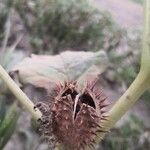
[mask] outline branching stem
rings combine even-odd
[[[121,117],[127,112],[140,97],[150,86],[150,0],[145,0],[144,8],[145,14],[144,24],[143,39],[143,43],[141,59],[141,66],[140,71],[136,78],[127,90],[119,99],[116,103],[111,109],[108,114],[109,116],[108,121],[103,122],[102,125],[105,131],[106,130],[110,130]],[[98,136],[97,142],[99,142],[101,137],[102,138],[105,134],[106,133],[100,133]]]

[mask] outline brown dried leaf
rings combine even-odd
[[[96,76],[104,71],[108,63],[108,61],[106,53],[102,51],[94,52],[83,52],[85,51],[77,52],[67,51],[55,56],[49,55],[31,55],[31,57],[26,58],[20,63],[13,68],[11,72],[11,75],[16,77],[17,75],[17,78],[21,84],[29,84],[27,83],[34,85],[35,87],[39,87],[48,89],[52,87],[49,87],[54,85],[51,83],[63,83],[65,79],[66,80],[82,80],[92,75]]]

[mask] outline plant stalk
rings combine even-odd
[[[149,72],[146,74],[150,76],[150,0],[145,0],[144,7],[144,12],[145,10],[144,17],[144,28],[143,35],[142,39],[143,37],[142,46],[143,46],[141,60],[141,70],[144,72]]]
[[[11,78],[1,65],[0,66],[0,77],[8,87],[13,94],[14,94],[17,99],[22,105],[31,115],[34,119],[39,120],[37,119],[41,118],[42,114],[41,113],[38,109],[34,110],[34,105],[33,103],[26,95],[18,86]]]
[[[108,113],[108,121],[104,121],[101,125],[103,128],[103,130],[109,131],[122,116],[127,112],[140,97],[150,86],[150,0],[145,0],[144,7],[145,14],[144,21],[144,22],[143,41],[141,59],[141,66],[140,71],[136,78],[127,90],[119,99],[114,105]],[[105,132],[98,134],[97,142],[98,142],[104,137],[105,133]]]
[[[122,116],[129,110],[140,97],[148,88],[150,86],[147,83],[147,78],[141,71],[137,76],[136,78],[130,86],[126,91],[119,99],[114,105],[108,113],[108,121],[104,121],[101,125],[104,131],[108,131],[115,125],[117,121],[119,121]],[[98,141],[99,143],[99,138],[103,138],[105,134],[105,132],[103,132],[98,135],[97,143]]]

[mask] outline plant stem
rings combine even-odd
[[[150,0],[145,0],[144,9],[145,10],[144,23],[143,39],[142,46],[143,46],[141,60],[141,70],[149,73],[146,74],[150,75]]]
[[[37,119],[41,118],[42,114],[41,113],[38,109],[34,110],[33,107],[34,109],[34,104],[32,102],[25,94],[18,86],[11,78],[1,65],[0,66],[0,77],[8,87],[12,93],[16,96],[17,99],[22,105],[32,116],[34,118],[37,120]]]
[[[108,113],[108,121],[103,122],[101,125],[101,127],[102,125],[104,130],[109,131],[122,116],[127,112],[140,97],[150,86],[150,0],[145,0],[144,10],[145,10],[144,28],[143,35],[143,46],[141,58],[141,66],[140,71],[136,78],[131,85],[127,90],[120,98],[116,103],[111,109]],[[106,133],[100,133],[98,136],[97,142],[99,142],[101,138],[102,139],[105,134]]]
[[[147,79],[145,75],[141,72],[137,75],[137,77],[136,78],[127,90],[119,99],[114,105],[108,113],[108,121],[104,121],[101,126],[103,127],[103,130],[108,131],[112,128],[119,119],[130,109],[139,98],[148,88]],[[105,132],[98,134],[98,137],[103,138],[103,137],[105,134]],[[98,138],[97,140],[99,140]]]

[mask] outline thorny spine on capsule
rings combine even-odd
[[[34,108],[39,108],[43,115],[40,121],[40,128],[41,134],[48,140],[51,150],[55,147],[57,143],[64,145],[68,149],[77,150],[81,149],[85,149],[86,146],[93,147],[98,132],[107,132],[102,130],[100,123],[107,119],[106,111],[106,107],[109,105],[106,97],[103,93],[102,89],[96,86],[97,81],[96,79],[91,81],[87,81],[83,89],[80,89],[76,81],[72,81],[64,82],[64,84],[60,84],[56,86],[55,90],[57,95],[52,98],[47,103],[38,103]]]

